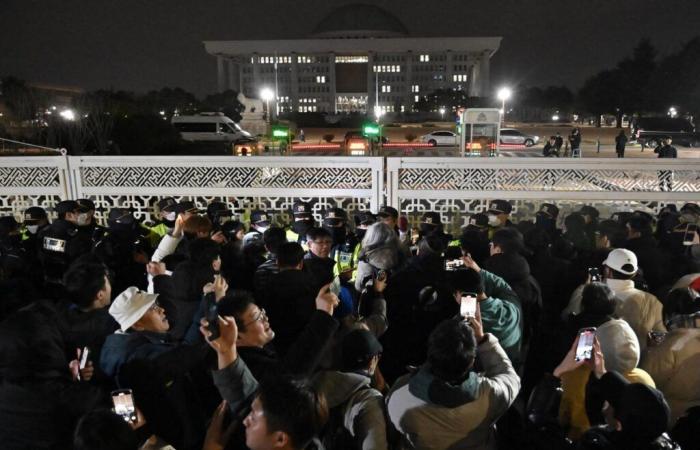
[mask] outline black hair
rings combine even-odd
[[[665,320],[668,320],[676,316],[692,314],[700,311],[700,299],[688,288],[678,288],[670,291],[663,305],[663,315]]]
[[[597,282],[593,282],[586,285],[583,290],[581,303],[582,311],[583,312],[595,315],[605,316],[609,316],[615,313],[618,300],[613,291],[605,283]]]
[[[190,258],[194,264],[198,266],[209,265],[220,256],[221,252],[219,244],[209,238],[196,238],[189,245]]]
[[[63,279],[63,283],[70,301],[79,307],[84,308],[90,307],[99,291],[105,288],[107,272],[103,264],[91,262],[85,262],[71,265],[64,275]]]
[[[432,233],[422,237],[422,238],[418,243],[419,254],[425,255],[428,254],[434,254],[441,255],[446,249],[446,243],[443,237],[438,234],[432,234]]]
[[[600,222],[597,226],[597,230],[596,230],[599,235],[603,235],[607,237],[610,243],[613,248],[620,248],[626,239],[626,232],[624,228],[618,221],[608,219]]]
[[[320,227],[311,227],[307,232],[307,240],[311,241],[315,241],[321,238],[333,239],[332,233],[328,229]]]
[[[277,254],[277,263],[280,268],[285,268],[294,267],[300,264],[304,257],[304,251],[300,244],[296,242],[285,242],[279,246]]]
[[[653,231],[651,222],[648,218],[641,215],[636,214],[631,216],[627,222],[630,228],[635,231],[640,233],[643,237],[651,236]]]
[[[306,447],[327,421],[329,412],[325,398],[321,393],[315,391],[309,384],[295,379],[271,376],[264,379],[258,388],[257,397],[262,407],[266,421],[268,432],[282,431],[288,435],[292,447],[296,449],[302,449]]]
[[[445,320],[436,327],[430,335],[428,341],[427,360],[430,366],[430,371],[437,377],[447,382],[456,383],[462,382],[475,360],[477,345],[472,328],[462,318]]]
[[[139,447],[139,441],[137,436],[124,419],[109,410],[104,409],[90,412],[83,416],[79,421],[74,432],[73,439],[73,450],[137,450]]]
[[[461,269],[447,272],[448,278],[453,289],[454,290],[458,290],[462,292],[473,292],[478,294],[484,292],[484,284],[479,273],[470,268],[463,268]]]
[[[566,229],[567,233],[583,233],[586,225],[584,216],[578,212],[574,212],[565,217],[564,221],[564,225]]]
[[[263,236],[263,241],[266,248],[269,252],[276,255],[280,246],[287,241],[286,236],[286,231],[282,228],[273,226],[264,231]]]
[[[228,291],[227,295],[220,300],[217,307],[219,314],[223,317],[227,316],[234,317],[237,327],[240,332],[245,332],[245,327],[241,317],[249,307],[251,305],[256,303],[253,296],[249,291],[241,290]]]
[[[523,235],[516,229],[512,227],[505,227],[496,231],[492,237],[492,241],[494,245],[499,247],[504,254],[520,253],[524,248],[524,242]]]

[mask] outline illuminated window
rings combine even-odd
[[[467,80],[467,75],[465,74],[454,74],[453,77],[453,82],[466,82]]]
[[[326,83],[326,77],[324,76],[317,76],[316,79],[316,83],[320,83],[321,84]]]
[[[411,92],[418,93],[416,92],[420,92],[420,90],[419,85],[412,85]]]
[[[335,58],[335,62],[338,63],[367,63],[368,61],[368,57],[366,56],[336,56]]]
[[[430,55],[428,54],[421,54],[419,58],[420,62],[429,62],[430,60]]]
[[[384,93],[390,93],[391,91],[391,86],[389,85],[382,85],[382,90],[380,90]]]
[[[419,102],[420,98],[420,96],[416,95],[414,97],[414,101],[417,102]]]

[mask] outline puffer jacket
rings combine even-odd
[[[669,332],[660,344],[649,347],[640,366],[649,373],[655,381],[658,389],[663,392],[671,409],[672,422],[676,421],[690,407],[700,405],[700,379],[697,375],[700,371],[700,329],[679,328]]]

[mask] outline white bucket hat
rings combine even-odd
[[[158,294],[150,294],[144,291],[140,291],[137,287],[131,287],[128,288],[116,297],[109,309],[110,314],[119,324],[122,331],[126,331],[143,316],[156,301]]]

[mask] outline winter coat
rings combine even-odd
[[[402,377],[394,386],[388,396],[387,403],[388,415],[393,425],[403,436],[404,448],[423,449],[496,449],[495,422],[512,404],[520,389],[520,380],[512,365],[495,337],[488,333],[485,340],[477,346],[477,357],[484,371],[478,374],[474,372],[459,386],[450,385],[434,377],[427,366],[423,366],[416,374]]]
[[[579,450],[681,450],[681,448],[665,433],[654,441],[646,444],[633,443],[623,434],[611,429],[607,426],[595,427],[587,431],[584,435],[576,448]]]
[[[620,134],[615,137],[616,149],[617,152],[623,152],[625,149],[626,144],[628,140],[627,136],[624,135],[624,134]]]
[[[654,151],[658,154],[658,158],[677,158],[677,152],[676,148],[670,145],[665,145],[655,150]]]
[[[256,300],[263,296],[272,278],[275,274],[279,273],[279,269],[276,257],[273,256],[268,259],[256,269],[253,279],[254,292]]]
[[[384,450],[388,449],[387,438],[387,429],[384,405],[384,398],[380,392],[370,387],[371,378],[363,374],[334,371],[324,371],[317,374],[311,382],[317,390],[325,395],[329,409],[341,407],[344,427],[352,435],[357,449],[368,450]]]
[[[625,320],[632,328],[637,336],[642,351],[647,347],[647,336],[650,331],[666,331],[662,318],[662,305],[656,297],[649,293],[635,288],[633,280],[606,279],[606,283],[612,290],[619,300],[615,313],[618,317]],[[568,307],[564,310],[563,315],[581,313],[581,301],[584,284],[578,287],[572,295]]]
[[[679,328],[669,332],[660,344],[649,347],[642,360],[641,367],[653,377],[659,390],[663,392],[671,409],[672,422],[676,421],[690,407],[700,405],[700,379],[698,375],[700,371],[700,329]]]
[[[672,281],[668,270],[671,266],[668,256],[659,246],[655,239],[651,236],[644,236],[627,240],[622,247],[631,251],[637,256],[639,267],[642,271],[651,292],[656,292],[661,287],[671,283]]]

